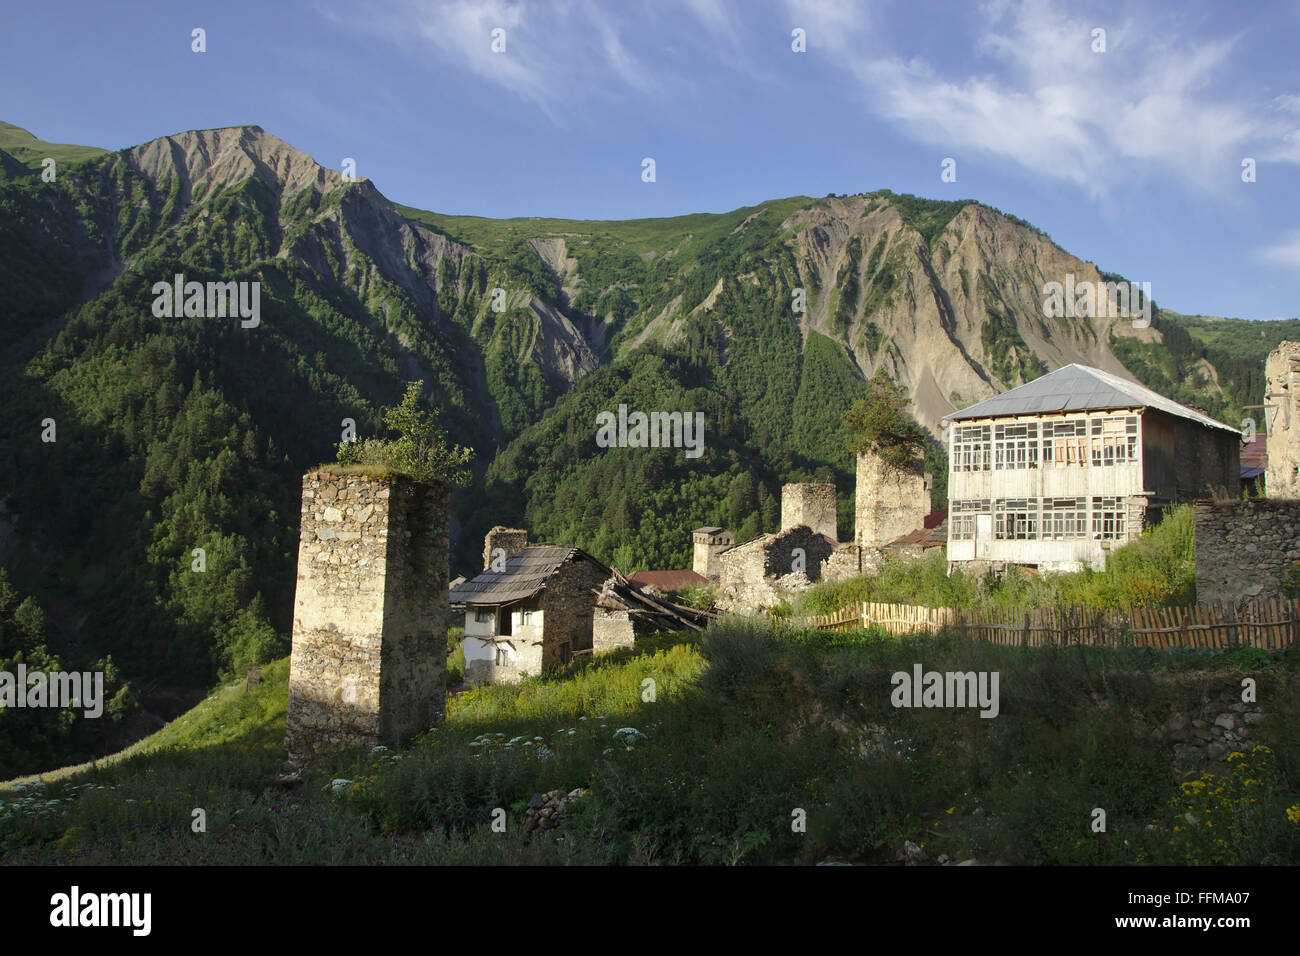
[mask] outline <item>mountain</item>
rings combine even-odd
[[[1132,376],[1219,415],[1238,415],[1263,360],[1222,356],[1155,309],[1150,329],[1121,318],[1045,318],[1044,283],[1117,279],[1067,253],[1031,225],[972,201],[942,202],[889,193],[778,199],[728,213],[614,222],[445,216],[393,204],[368,180],[347,178],[255,126],[189,131],[116,152],[46,144],[8,124],[0,128],[0,396],[9,412],[0,434],[0,561],[14,595],[0,606],[0,665],[38,647],[70,664],[112,656],[116,667],[145,694],[199,685],[283,653],[290,633],[301,472],[332,457],[348,418],[362,437],[379,433],[381,408],[399,401],[406,381],[421,378],[452,439],[477,450],[475,483],[453,497],[454,572],[473,572],[483,531],[495,523],[522,523],[538,538],[580,546],[622,568],[687,566],[690,528],[718,523],[745,537],[777,526],[781,483],[812,477],[840,483],[842,529],[851,527],[851,464],[839,419],[881,367],[909,391],[918,421],[933,434],[942,415],[1073,361]],[[597,448],[596,415],[619,408],[704,413],[707,437],[698,458],[674,449]],[[260,283],[260,321],[154,315],[154,284],[187,281]],[[928,452],[943,501],[942,450]],[[38,175],[45,154],[59,163],[53,183]]]

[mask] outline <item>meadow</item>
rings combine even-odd
[[[777,627],[763,619],[725,618],[695,641],[665,637],[513,686],[485,686],[453,696],[446,721],[396,751],[381,747],[321,759],[292,787],[280,785],[288,660],[265,667],[259,685],[230,684],[116,761],[0,794],[0,862],[8,864],[813,864],[823,862],[894,864],[908,841],[930,862],[975,860],[980,864],[1280,864],[1300,862],[1300,695],[1295,694],[1296,653],[1192,651],[1164,653],[1138,648],[1017,648],[965,642],[947,634],[901,639],[868,632],[822,633]],[[1237,680],[1244,672],[1256,677],[1267,716],[1244,751],[1185,780],[1176,776],[1163,726],[1198,707],[1209,679]],[[999,672],[1000,714],[987,720],[970,708],[895,708],[889,675],[920,662],[927,670]],[[524,811],[535,794],[582,789],[554,832],[524,834]],[[1098,807],[1107,810],[1106,832],[1091,827]]]

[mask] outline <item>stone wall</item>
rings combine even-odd
[[[1236,606],[1249,600],[1279,596],[1289,576],[1291,565],[1300,559],[1300,500],[1252,499],[1221,504],[1210,501],[1195,502],[1195,559],[1198,602]]]
[[[1171,717],[1162,731],[1173,747],[1175,774],[1182,780],[1193,778],[1226,762],[1231,753],[1248,751],[1256,742],[1256,731],[1265,718],[1259,704],[1242,702],[1241,677],[1206,679],[1199,695],[1199,703],[1190,702],[1190,718],[1188,708],[1182,709]]]
[[[599,608],[595,608],[593,620],[593,654],[599,654],[635,645],[635,628],[628,611]]]
[[[564,563],[547,583],[541,599],[544,616],[543,670],[566,663],[573,654],[593,650],[593,611],[597,594],[610,575],[610,571],[578,551]]]
[[[786,531],[801,526],[807,526],[815,533],[823,534],[834,540],[838,540],[836,488],[832,483],[791,483],[783,486],[781,508],[781,530]]]
[[[520,529],[512,529],[501,526],[495,526],[485,535],[483,561],[483,570],[488,570],[492,564],[493,552],[499,549],[504,553],[498,557],[503,561],[526,548],[528,542],[527,531]]]
[[[724,552],[721,558],[722,568],[716,602],[722,610],[745,612],[756,611],[775,606],[798,595],[820,576],[822,566],[834,550],[834,546],[822,535],[802,525],[774,535],[768,534]]]
[[[840,545],[822,564],[821,575],[822,580],[839,580],[876,573],[885,553],[879,549],[863,548],[854,543]]]
[[[387,479],[322,470],[304,475],[285,748],[293,762],[300,764],[327,750],[382,743],[392,745],[444,719],[446,628],[448,620],[448,493],[444,487],[422,485],[403,479]]]
[[[923,526],[924,518],[929,512],[930,499],[926,477],[922,469],[922,458],[918,455],[914,469],[901,471],[888,467],[877,455],[860,452],[857,456],[855,502],[855,528],[854,543],[865,548],[878,548]]]
[[[1266,431],[1267,465],[1265,475],[1265,488],[1267,497],[1285,499],[1300,498],[1300,421],[1297,417],[1300,409],[1295,397],[1300,391],[1300,343],[1283,341],[1268,357],[1266,363],[1266,388],[1263,413],[1257,420],[1257,433]]]

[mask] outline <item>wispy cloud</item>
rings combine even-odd
[[[1114,22],[1100,22],[1069,15],[1053,0],[988,3],[975,21],[983,25],[971,40],[971,55],[988,59],[988,70],[973,75],[924,58],[859,52],[880,49],[880,36],[869,33],[848,3],[828,2],[810,5],[793,0],[787,5],[793,17],[812,9],[822,19],[827,55],[858,82],[869,111],[898,124],[903,134],[955,156],[968,151],[999,158],[1047,179],[1070,182],[1098,198],[1109,195],[1112,185],[1146,177],[1169,177],[1192,189],[1223,193],[1238,185],[1241,157],[1300,163],[1300,117],[1295,96],[1278,97],[1273,103],[1253,101],[1229,73],[1230,58],[1241,46],[1242,36],[1184,37],[1176,20],[1137,19],[1136,13]],[[1105,28],[1106,52],[1093,52],[1093,29]]]
[[[1280,242],[1265,248],[1261,251],[1261,258],[1267,262],[1300,269],[1300,230],[1295,230]]]

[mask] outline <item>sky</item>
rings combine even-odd
[[[784,196],[864,193],[883,188],[939,199],[974,199],[1033,222],[1070,253],[1150,287],[1157,304],[1180,312],[1266,319],[1300,316],[1300,0],[1127,2],[867,0],[355,0],[225,0],[184,4],[46,0],[6,9],[0,41],[0,117],[45,140],[120,149],[187,129],[256,124],[334,169],[347,158],[392,201],[449,214],[615,219],[721,212]],[[194,52],[193,30],[204,30],[205,52]],[[654,182],[642,179],[645,159],[654,160]]]

